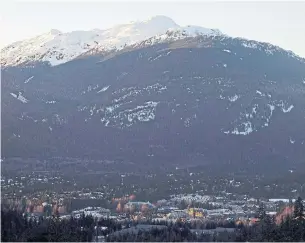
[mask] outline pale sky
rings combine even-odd
[[[285,2],[278,1],[274,2],[257,1],[253,2],[247,1],[238,1],[234,2],[224,1],[223,2],[217,1],[148,1],[142,0],[141,2],[121,1],[62,1],[29,1],[21,0],[17,1],[11,0],[0,0],[0,48],[15,41],[21,40],[47,32],[51,29],[58,29],[64,32],[76,30],[105,29],[117,24],[126,23],[137,20],[144,20],[152,16],[159,15],[164,15],[170,17],[179,25],[197,25],[209,28],[216,28],[220,30],[224,33],[234,37],[243,37],[256,40],[268,42],[293,51],[300,56],[305,57],[305,1],[293,2],[289,1]]]

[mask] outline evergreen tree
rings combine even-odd
[[[260,218],[258,219],[263,220],[266,216],[266,212],[264,208],[264,206],[261,202],[260,204],[257,212],[257,218]]]
[[[294,204],[294,218],[302,219],[303,217],[304,209],[303,202],[301,197],[298,197]]]
[[[273,241],[274,232],[273,232],[275,228],[275,223],[274,218],[268,215],[265,215],[265,216],[260,223],[262,226],[262,237],[264,241]]]

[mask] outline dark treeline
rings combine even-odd
[[[13,241],[27,242],[91,242],[97,234],[103,235],[107,235],[113,232],[121,229],[121,225],[111,220],[106,219],[97,221],[91,216],[87,216],[83,215],[79,218],[61,219],[57,217],[46,218],[40,217],[38,219],[30,218],[19,212],[11,210],[4,211],[1,211],[1,242],[15,242]],[[108,228],[105,230],[101,230],[101,227]]]
[[[87,216],[83,215],[79,218],[61,219],[57,217],[32,219],[16,211],[6,210],[1,212],[1,241],[6,242],[20,241],[27,242],[65,242],[69,241],[80,242],[87,242],[98,241],[102,237],[109,242],[141,242],[145,241],[156,242],[170,242],[174,241],[178,242],[187,241],[210,242],[220,241],[225,242],[235,241],[237,242],[252,241],[256,242],[271,241],[292,241],[296,242],[305,241],[305,227],[304,206],[301,198],[298,198],[294,205],[294,214],[283,218],[281,224],[276,224],[274,217],[267,215],[262,205],[257,212],[259,220],[255,225],[251,226],[240,224],[237,225],[233,222],[220,223],[210,222],[178,222],[174,223],[170,222],[142,222],[138,225],[136,222],[131,222],[119,223],[109,219],[96,220],[91,216]],[[152,227],[136,227],[147,223]]]
[[[285,218],[282,218],[281,224],[276,224],[274,217],[267,215],[263,207],[264,206],[260,206],[258,212],[259,222],[255,225],[251,227],[247,227],[241,226],[236,235],[236,241],[242,242],[247,241],[265,242],[266,241],[289,242],[301,242],[305,241],[305,225],[304,208],[302,199],[299,197],[295,202],[294,207],[294,211],[293,215],[290,215]]]

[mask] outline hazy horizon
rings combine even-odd
[[[197,2],[150,2],[146,1],[140,2],[108,2],[104,1],[86,2],[63,2],[55,1],[49,2],[45,1],[35,2],[1,0],[0,25],[3,34],[0,41],[0,48],[15,42],[30,38],[47,32],[51,29],[57,29],[63,32],[68,32],[76,30],[105,29],[110,28],[116,25],[128,23],[132,21],[144,20],[157,15],[163,15],[172,19],[178,24],[182,26],[189,25],[196,25],[208,28],[215,28],[228,35],[234,37],[242,37],[259,41],[268,42],[294,52],[300,56],[305,57],[305,30],[304,26],[305,20],[305,2],[211,2],[207,1]]]

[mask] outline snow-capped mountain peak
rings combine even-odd
[[[63,33],[59,30],[55,29],[51,29],[48,33],[50,35],[56,36],[57,35],[61,34]]]
[[[195,26],[182,27],[176,24],[172,19],[165,16],[158,15],[144,21],[138,21],[125,24],[117,25],[112,28],[104,30],[96,29],[88,31],[73,31],[68,33],[64,33],[56,29],[52,29],[46,33],[26,40],[13,43],[1,50],[1,66],[15,66],[23,63],[40,61],[43,62],[48,62],[52,65],[58,65],[71,60],[91,50],[103,50],[120,49],[127,45],[131,45],[153,37],[163,35],[169,30],[172,32],[181,32],[185,36],[192,36],[200,34],[209,34],[220,35],[221,31]]]
[[[158,15],[154,16],[148,19],[143,21],[139,21],[139,22],[146,23],[153,23],[154,25],[158,25],[158,24],[162,26],[178,26],[172,19],[166,16],[161,15]]]

